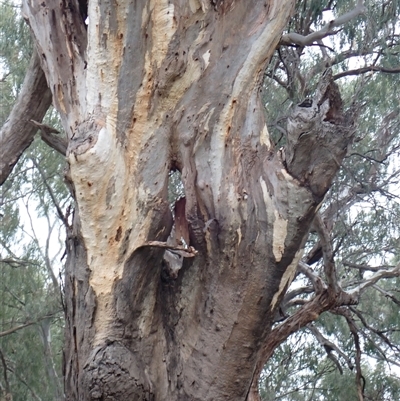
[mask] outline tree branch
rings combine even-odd
[[[56,209],[58,216],[64,225],[67,227],[69,226],[67,218],[64,215],[53,191],[49,184],[48,184],[46,176],[39,163],[33,158],[30,159],[34,165],[37,169],[43,181],[44,186],[45,186],[54,205]]]
[[[359,337],[358,333],[358,329],[355,323],[351,317],[349,311],[342,311],[341,315],[345,317],[351,333],[353,337],[356,350],[356,356],[355,360],[356,364],[356,382],[357,390],[359,401],[364,401],[364,395],[365,379],[362,374],[361,365],[361,350]]]
[[[196,250],[191,246],[187,248],[183,246],[175,246],[171,245],[166,242],[156,241],[147,241],[140,247],[154,247],[166,249],[178,254],[184,257],[194,257],[199,252]]]
[[[18,326],[16,326],[8,330],[6,330],[2,332],[0,332],[0,337],[2,337],[6,336],[15,332],[31,325],[35,324],[37,322],[29,322]]]
[[[17,373],[14,369],[9,369],[21,383],[23,383],[30,392],[33,398],[37,401],[42,401],[42,400],[35,392],[23,377]]]
[[[42,140],[49,146],[66,157],[66,152],[68,144],[66,139],[62,137],[54,135],[52,134],[59,134],[59,131],[54,128],[49,126],[45,124],[42,124],[32,119],[29,121],[34,125],[40,129],[40,135]]]
[[[0,337],[3,337],[13,333],[26,327],[36,324],[42,320],[47,319],[50,317],[52,317],[56,314],[62,311],[58,310],[44,316],[42,316],[38,318],[34,321],[30,321],[28,322],[4,331],[2,332],[0,332]]]
[[[9,175],[17,162],[24,151],[31,143],[37,130],[37,128],[28,123],[32,119],[41,121],[49,107],[51,103],[52,96],[47,84],[45,75],[41,68],[38,54],[34,50],[27,72],[22,89],[12,110],[9,117],[3,126],[0,131],[0,149],[1,153],[0,162],[0,185],[2,185]]]
[[[393,349],[393,348],[397,350],[398,351],[400,351],[399,347],[398,347],[390,341],[390,340],[387,336],[382,333],[384,332],[375,329],[371,326],[368,323],[363,315],[363,313],[352,307],[349,307],[350,311],[358,317],[365,328],[376,335],[388,346]]]
[[[373,267],[366,264],[361,265],[353,263],[348,262],[346,261],[342,261],[342,264],[345,266],[359,270],[364,271],[378,272],[382,270],[383,269],[394,268],[394,266],[390,266],[388,265]]]
[[[384,290],[377,285],[376,284],[372,286],[372,287],[382,294],[387,298],[391,299],[396,305],[400,306],[400,300],[395,297],[390,293]]]
[[[309,34],[305,36],[297,33],[290,33],[283,35],[279,45],[286,45],[295,44],[301,46],[308,46],[315,42],[319,41],[328,36],[333,35],[337,33],[333,28],[339,27],[345,24],[351,20],[357,17],[365,12],[365,8],[363,0],[358,0],[356,7],[352,10],[333,20],[324,25],[320,30]]]
[[[350,370],[351,369],[352,370],[354,366],[353,365],[350,358],[341,350],[335,344],[330,341],[325,337],[322,334],[314,325],[311,324],[307,326],[307,327],[315,337],[319,343],[323,346],[329,357],[332,351],[334,351],[343,358],[346,362]],[[336,365],[340,362],[337,361],[337,363],[334,361]],[[338,369],[341,370],[341,368]]]
[[[321,244],[323,256],[324,266],[324,270],[328,286],[332,288],[336,292],[338,291],[339,287],[337,280],[336,269],[330,236],[326,227],[319,213],[318,213],[314,220],[314,226],[318,234]]]
[[[322,291],[326,289],[326,285],[325,284],[319,275],[314,272],[307,264],[301,261],[300,261],[298,265],[298,271],[304,274],[311,282],[315,290],[316,294],[318,294],[322,292]]]
[[[5,360],[4,355],[1,349],[0,350],[0,358],[3,368],[3,375],[4,377],[6,398],[4,399],[8,399],[8,395],[10,395],[10,386],[7,373],[7,365]]]
[[[349,295],[355,295],[359,296],[362,292],[364,292],[366,288],[370,287],[377,283],[380,280],[384,278],[390,278],[399,277],[400,275],[400,264],[398,264],[395,268],[391,269],[381,270],[371,276],[367,279],[362,282],[356,287],[348,291],[347,291]]]
[[[347,76],[356,75],[360,75],[368,72],[372,72],[395,73],[400,73],[400,67],[394,68],[388,68],[379,66],[375,66],[370,66],[364,67],[357,69],[344,71],[333,76],[333,79],[336,80],[343,77]]]

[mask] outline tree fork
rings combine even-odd
[[[309,227],[337,169],[331,159],[327,171],[317,168],[303,180],[305,165],[298,174],[297,133],[285,159],[271,145],[258,90],[263,71],[279,41],[295,1],[158,1],[89,1],[87,32],[79,1],[42,2],[33,0],[23,2],[23,12],[31,27],[46,76],[69,141],[67,156],[77,208],[67,241],[65,386],[68,400],[125,399],[161,400],[249,400],[254,370],[264,355],[263,346],[268,340],[276,308],[294,276]],[[167,198],[168,173],[174,168],[181,170],[186,199],[185,210],[190,244],[196,257],[185,258],[176,278],[162,275],[165,247],[150,245],[166,243],[174,224]],[[329,111],[329,99],[321,99],[322,113]]]

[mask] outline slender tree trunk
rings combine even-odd
[[[46,368],[48,387],[50,387],[53,393],[53,401],[60,401],[64,400],[62,388],[62,382],[59,377],[57,373],[54,365],[54,361],[51,349],[51,342],[50,323],[50,319],[45,319],[40,322],[39,331],[43,344],[44,357],[44,361]]]
[[[257,400],[255,383],[276,310],[281,298],[294,276],[305,236],[343,155],[343,142],[339,154],[307,162],[309,139],[300,138],[299,119],[304,110],[298,109],[286,154],[273,148],[265,122],[259,88],[265,66],[277,45],[294,5],[294,0],[244,1],[168,0],[146,1],[89,1],[88,32],[84,24],[86,14],[84,1],[47,2],[33,0],[24,2],[24,13],[32,29],[47,78],[69,139],[68,151],[69,175],[77,205],[67,241],[66,292],[67,319],[65,361],[65,386],[68,400]],[[179,222],[174,222],[167,199],[168,175],[174,169],[181,171],[185,194],[185,211]],[[179,233],[187,226],[189,247],[185,249],[169,237],[174,225]],[[307,129],[323,126],[323,95]],[[171,252],[182,260],[170,268]]]

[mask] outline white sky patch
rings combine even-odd
[[[209,50],[205,52],[202,56],[203,59],[205,63],[205,70],[208,67],[211,54],[211,50]]]
[[[31,196],[26,196],[21,198],[17,201],[17,205],[19,216],[19,227],[16,233],[15,241],[7,243],[10,251],[18,257],[23,257],[25,250],[31,242],[35,243],[41,257],[41,263],[45,268],[45,260],[48,259],[52,270],[55,276],[59,279],[59,273],[62,269],[63,262],[60,260],[65,247],[65,229],[56,216],[55,209],[50,206],[47,212],[49,217],[39,216],[38,211],[40,209],[39,200]],[[33,189],[28,182],[20,189],[21,193],[30,193]],[[0,245],[0,257],[4,257],[9,254],[8,250]],[[61,208],[64,209],[65,205],[61,204]]]

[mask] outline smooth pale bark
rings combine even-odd
[[[48,109],[51,103],[51,92],[47,85],[45,75],[41,69],[38,55],[35,51],[30,62],[24,82],[21,91],[9,117],[3,126],[0,131],[0,185],[4,183],[22,154],[25,150],[32,142],[37,129],[30,122],[31,119],[41,121]]]
[[[295,108],[286,151],[276,151],[270,142],[259,91],[263,71],[276,46],[294,5],[294,0],[248,1],[163,0],[151,1],[90,1],[87,38],[81,9],[77,1],[42,2],[25,0],[23,9],[41,53],[43,66],[69,139],[67,154],[70,180],[77,203],[73,227],[69,228],[66,274],[67,319],[65,361],[66,396],[68,400],[257,400],[256,384],[259,366],[266,360],[265,344],[275,344],[269,337],[276,310],[294,275],[301,255],[304,238],[344,154],[351,132],[341,126],[345,120],[341,109],[337,120],[326,119],[330,111],[330,77],[324,81],[311,112]],[[185,192],[185,212],[175,228],[167,197],[168,174],[172,169],[180,169]],[[170,232],[189,229],[189,254],[172,274],[163,255],[180,249],[171,243]],[[323,146],[331,149],[320,153],[309,154],[309,145]]]

